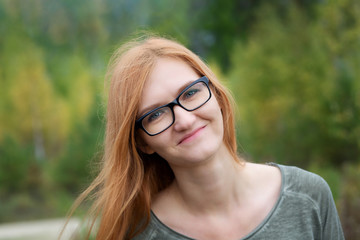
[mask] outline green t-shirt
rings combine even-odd
[[[335,240],[344,239],[342,228],[333,199],[331,191],[324,179],[317,175],[301,169],[294,167],[273,164],[281,169],[282,181],[281,191],[278,201],[269,214],[260,225],[256,227],[253,231],[243,238],[248,240],[263,239],[290,240],[304,239],[309,240],[314,239]],[[183,235],[171,229],[164,224],[151,212],[151,219],[149,224],[145,230],[139,235],[134,238],[134,240],[188,240],[192,238]]]

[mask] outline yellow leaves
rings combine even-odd
[[[11,74],[14,84],[11,85],[9,91],[14,113],[16,113],[11,117],[14,117],[13,121],[16,125],[17,130],[23,133],[28,139],[32,134],[33,125],[40,120],[41,116],[48,111],[48,104],[51,87],[48,82],[48,80],[44,71],[44,67],[39,60],[36,51],[32,51],[32,56],[25,54],[18,57],[17,65],[18,69],[15,73]]]
[[[64,140],[64,136],[68,134],[70,129],[69,122],[69,110],[62,104],[62,100],[58,98],[55,94],[51,80],[46,71],[43,61],[43,57],[40,50],[34,45],[29,43],[23,46],[22,52],[18,51],[13,58],[9,57],[9,62],[12,66],[7,70],[11,71],[6,74],[9,78],[7,82],[10,83],[6,86],[8,89],[8,100],[11,104],[11,111],[8,115],[7,130],[7,134],[11,135],[21,142],[32,142],[35,133],[40,134],[47,144],[55,143],[59,143],[59,141]],[[60,118],[62,121],[55,121]]]
[[[71,67],[69,76],[72,80],[71,81],[70,92],[68,101],[71,106],[72,114],[75,118],[74,120],[80,122],[85,122],[89,114],[91,108],[93,103],[94,89],[92,85],[90,73],[89,69],[86,68],[84,63],[82,63],[79,57],[73,56],[72,58],[68,59],[71,63]]]
[[[38,141],[42,141],[43,147],[49,155],[53,155],[60,151],[68,139],[70,132],[74,130],[75,125],[87,122],[94,100],[94,92],[95,88],[92,85],[90,72],[85,63],[81,61],[79,56],[67,56],[68,59],[61,59],[66,65],[59,65],[58,68],[68,67],[66,74],[55,80],[48,71],[45,64],[45,58],[40,48],[30,41],[14,36],[14,38],[9,37],[5,47],[4,57],[6,58],[6,63],[3,69],[4,73],[0,75],[3,91],[5,94],[1,97],[5,104],[0,105],[1,122],[0,142],[5,135],[11,136],[21,143],[31,145]],[[65,95],[59,94],[56,88],[57,86],[54,81],[63,81],[69,92]]]
[[[51,128],[49,127],[49,131],[47,135],[50,141],[56,145],[60,145],[60,146],[65,143],[64,142],[68,140],[68,137],[70,133],[74,128],[73,124],[71,121],[71,111],[70,111],[68,102],[66,102],[66,100],[62,98],[58,98],[55,102],[53,102],[52,108],[53,114],[48,115],[47,118],[48,122],[51,126]]]

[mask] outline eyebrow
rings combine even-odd
[[[141,117],[147,113],[158,107],[166,105],[171,102],[168,102],[164,104],[155,103],[153,104],[148,106],[141,111],[140,110],[138,117],[137,115],[137,119]],[[190,80],[185,83],[177,90],[176,97],[173,99],[171,101],[178,97],[181,92],[192,83],[198,80],[200,77],[194,80]]]

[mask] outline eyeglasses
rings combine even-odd
[[[193,111],[199,108],[205,104],[211,97],[211,92],[209,86],[209,81],[207,77],[203,76],[189,85],[180,93],[176,99],[169,103],[165,105],[156,108],[148,112],[138,119],[135,122],[137,128],[141,128],[143,130],[149,135],[154,136],[163,132],[169,128],[175,121],[174,106],[177,105],[188,111]]]

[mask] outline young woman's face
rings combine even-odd
[[[210,98],[206,103],[196,110],[188,111],[177,105],[173,107],[175,118],[174,124],[158,135],[150,136],[140,129],[140,135],[143,141],[142,146],[142,150],[149,154],[155,152],[168,161],[170,165],[189,166],[199,163],[214,156],[224,144],[223,141],[223,120],[220,107],[214,95],[212,93]],[[138,117],[142,116],[155,108],[172,102],[179,94],[186,87],[201,77],[188,65],[184,62],[180,60],[171,58],[159,58],[156,64],[145,84],[138,113]],[[158,117],[161,113],[156,113],[152,118]],[[189,92],[190,96],[193,93]]]

